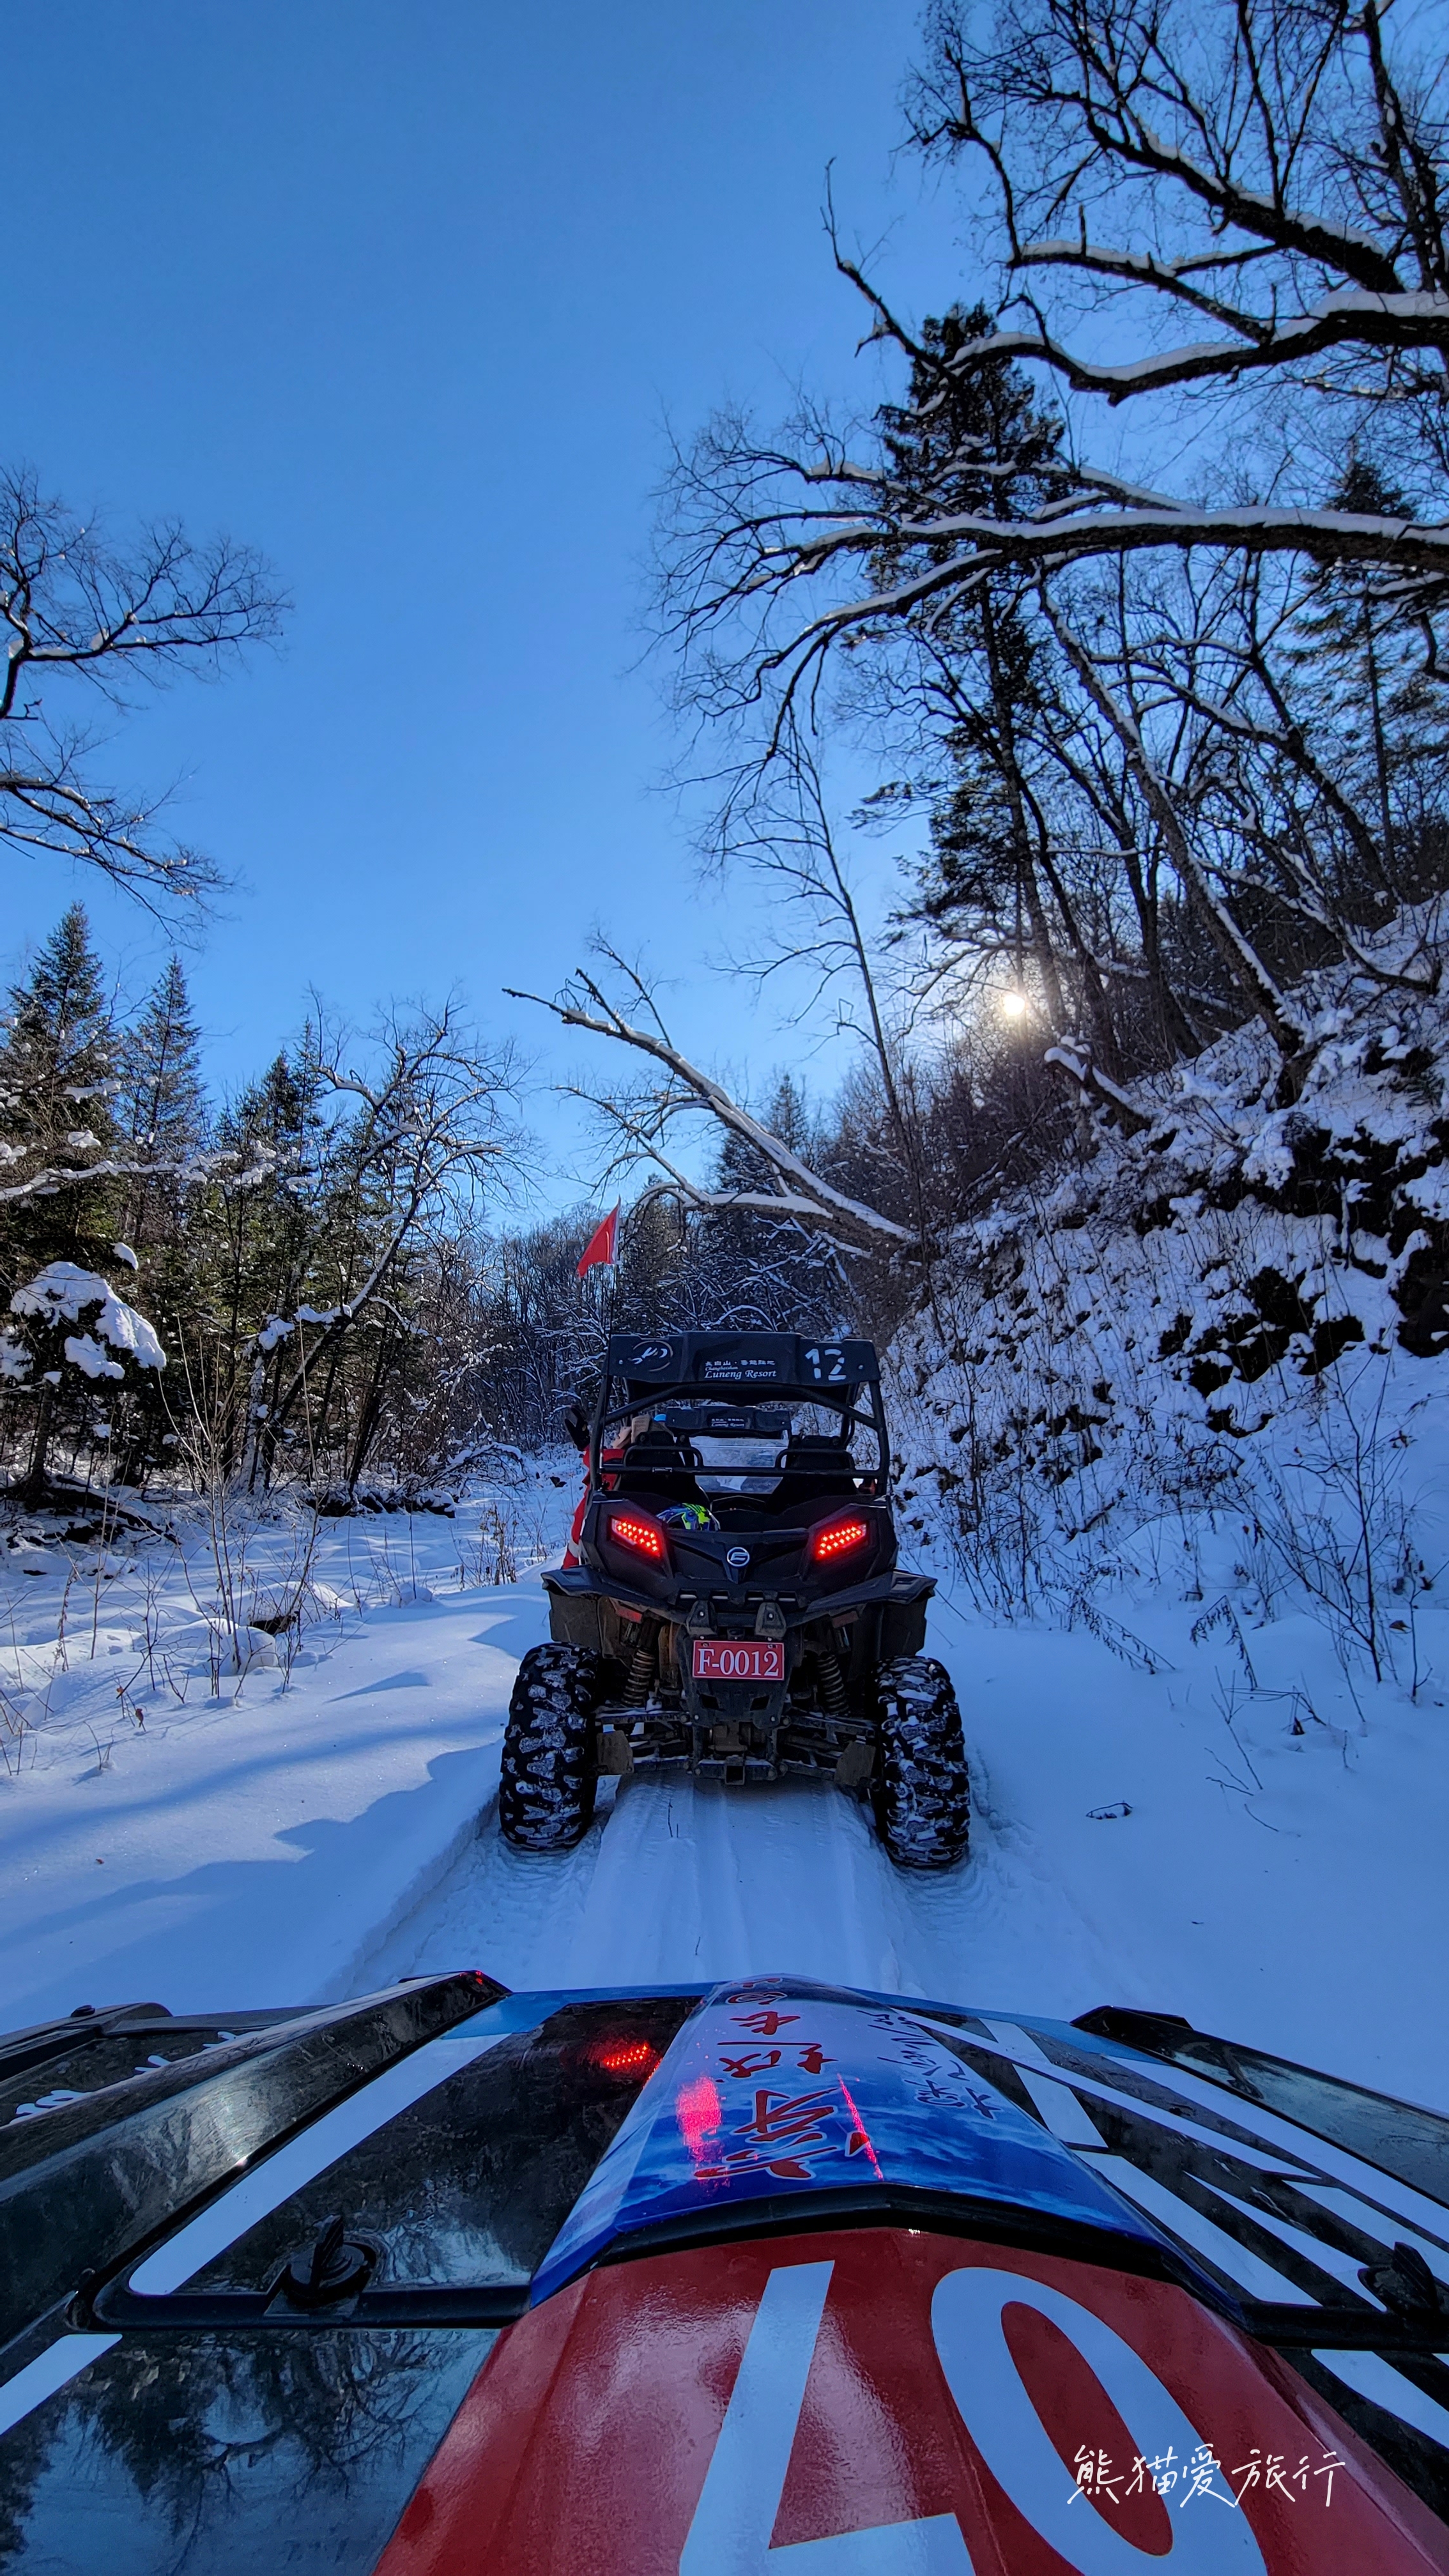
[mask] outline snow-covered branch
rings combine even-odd
[[[679,1087],[679,1098],[663,1104],[671,1110],[687,1104],[706,1111],[718,1124],[753,1149],[786,1185],[781,1200],[766,1197],[762,1202],[773,1214],[799,1215],[822,1230],[861,1245],[915,1247],[918,1235],[878,1210],[835,1189],[727,1092],[717,1079],[698,1068],[670,1042],[661,1025],[652,1031],[627,1018],[591,977],[580,971],[575,980],[579,990],[554,999],[506,988],[512,997],[525,999],[551,1012],[562,1024],[606,1037],[654,1061]],[[652,1143],[640,1150],[655,1152]]]
[[[1189,343],[1130,361],[1107,365],[1068,347],[1043,330],[995,330],[963,345],[956,362],[963,368],[983,361],[1017,360],[1043,362],[1078,392],[1103,394],[1114,405],[1137,395],[1301,365],[1331,352],[1353,348],[1400,356],[1429,354],[1449,359],[1449,296],[1341,290],[1298,316],[1266,318],[1234,312],[1197,293],[1185,298],[1229,324],[1233,338]],[[1068,264],[1080,272],[1132,278],[1141,283],[1165,284],[1159,264],[1056,243],[1020,255],[1017,265]],[[1179,281],[1173,291],[1186,294]]]

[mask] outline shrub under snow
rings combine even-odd
[[[143,1368],[164,1369],[167,1357],[151,1323],[134,1308],[116,1296],[105,1279],[70,1262],[56,1260],[11,1294],[10,1313],[45,1328],[87,1320],[88,1330],[82,1335],[64,1337],[64,1356],[90,1378],[123,1378],[126,1359]],[[3,1341],[24,1358],[23,1367],[1,1364],[9,1376],[27,1375],[30,1358],[14,1334],[6,1333]],[[120,1358],[114,1360],[99,1348],[101,1342]]]

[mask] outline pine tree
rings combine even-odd
[[[198,1145],[205,1130],[205,1096],[200,1070],[200,1036],[192,1013],[184,969],[174,953],[122,1045],[118,1114],[124,1131],[136,1145],[152,1147],[158,1158],[179,1157]]]
[[[167,1362],[163,1347],[147,1317],[116,1296],[104,1278],[72,1263],[57,1262],[14,1291],[0,1347],[0,1370],[13,1382],[22,1384],[31,1403],[29,1465],[17,1489],[31,1508],[43,1504],[50,1489],[49,1456],[58,1437],[68,1441],[74,1462],[77,1450],[104,1442],[126,1481],[158,1448],[166,1417],[159,1377]]]
[[[705,1310],[697,1320],[765,1330],[826,1330],[835,1323],[840,1292],[836,1266],[827,1247],[789,1220],[773,1220],[767,1214],[725,1209],[707,1213],[697,1224],[692,1261],[702,1283]],[[819,1150],[806,1102],[792,1076],[782,1074],[762,1115],[763,1125],[808,1163]],[[720,1146],[710,1186],[720,1192],[778,1192],[779,1175],[747,1141],[729,1132]]]
[[[915,913],[951,939],[961,936],[1012,955],[1018,982],[1028,956],[1034,964],[1049,1022],[1059,1032],[1077,1017],[1063,986],[1063,961],[1050,911],[1054,901],[1069,948],[1086,952],[1069,891],[1045,846],[1022,737],[1051,687],[1040,638],[1031,631],[1022,584],[1011,575],[990,580],[929,611],[930,652],[941,703],[937,749],[946,754],[947,778],[932,780],[931,855],[920,873]],[[1033,517],[1060,495],[1061,424],[1041,409],[1024,371],[999,359],[961,365],[957,354],[992,328],[986,308],[955,308],[924,324],[905,405],[882,407],[879,417],[883,446],[906,518]],[[1100,991],[1081,997],[1098,1021],[1098,1048],[1109,1058],[1115,1045]],[[875,568],[879,585],[901,579],[901,565],[884,551]],[[908,568],[923,571],[950,551],[937,543]]]
[[[296,1056],[281,1051],[259,1079],[221,1109],[215,1124],[216,1144],[233,1159],[197,1202],[194,1220],[205,1242],[205,1276],[196,1283],[195,1302],[215,1372],[212,1405],[230,1463],[243,1454],[261,1388],[252,1384],[257,1359],[253,1338],[275,1317],[290,1318],[302,1302],[325,1306],[333,1302],[313,1272],[328,1219],[327,1141],[317,1109],[315,1069],[304,1047]],[[271,1346],[266,1393],[271,1402],[287,1366],[289,1347],[285,1337]]]
[[[41,950],[26,982],[11,989],[11,1012],[3,1062],[6,1078],[23,1092],[27,1114],[43,1122],[51,1134],[69,1133],[85,1123],[103,1144],[115,1135],[111,1101],[115,1049],[102,966],[90,942],[88,919],[83,905],[71,905]]]
[[[1317,686],[1320,740],[1332,747],[1329,764],[1369,818],[1377,838],[1383,886],[1403,894],[1398,791],[1405,776],[1430,750],[1413,719],[1420,711],[1412,676],[1413,651],[1399,620],[1385,613],[1375,572],[1366,567],[1326,569],[1315,574],[1309,586],[1310,606],[1299,615],[1302,642],[1292,657]],[[1354,514],[1413,518],[1412,506],[1370,459],[1353,453],[1329,499],[1329,508]],[[1357,888],[1359,910],[1377,891]],[[1443,727],[1434,726],[1433,753],[1438,753]]]
[[[125,1034],[119,1049],[120,1085],[117,1102],[117,1125],[139,1159],[178,1166],[204,1142],[207,1121],[206,1102],[200,1067],[200,1041],[180,960],[174,954],[149,995],[138,1020]],[[179,1226],[182,1196],[178,1180],[170,1175],[140,1175],[132,1182],[124,1220],[124,1238],[139,1251],[172,1240]]]
[[[0,1051],[0,1128],[8,1173],[17,1182],[45,1169],[81,1174],[117,1142],[114,1109],[116,1043],[103,971],[91,943],[86,909],[77,903],[66,910],[23,983],[12,987],[4,1046]],[[13,1286],[52,1259],[69,1258],[94,1267],[98,1255],[108,1258],[118,1208],[115,1184],[76,1182],[49,1195],[11,1200],[3,1250],[7,1283]]]

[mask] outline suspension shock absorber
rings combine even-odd
[[[657,1629],[655,1623],[647,1620],[641,1623],[626,1679],[623,1697],[625,1705],[632,1708],[642,1707],[647,1703],[656,1668]]]
[[[847,1696],[839,1657],[833,1650],[825,1649],[817,1654],[821,1701],[826,1714],[833,1718],[847,1714]]]

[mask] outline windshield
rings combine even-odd
[[[768,1495],[777,1491],[786,1448],[779,1437],[709,1434],[697,1435],[691,1443],[704,1465],[697,1479],[702,1492]]]

